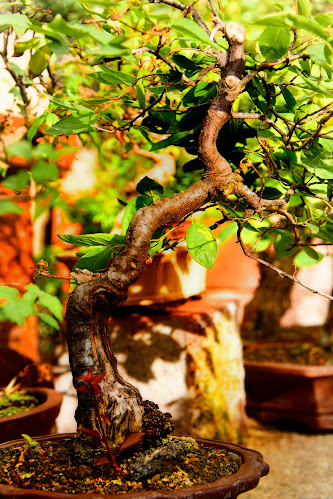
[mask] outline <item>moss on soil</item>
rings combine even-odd
[[[326,350],[320,346],[315,345],[311,343],[305,343],[289,345],[271,345],[267,344],[263,345],[257,344],[248,345],[244,350],[244,359],[248,361],[287,363],[301,365],[333,365],[333,352]]]
[[[4,393],[0,392],[0,418],[11,416],[27,411],[40,404],[41,400],[37,396],[33,394],[28,392],[19,391],[15,391],[7,395]]]
[[[27,444],[18,444],[10,448],[0,449],[0,483],[12,485],[23,488],[32,488],[44,490],[74,493],[92,492],[106,494],[113,494],[146,490],[171,490],[186,486],[202,484],[215,481],[223,476],[231,475],[237,472],[241,463],[241,457],[225,450],[216,450],[198,445],[193,439],[186,437],[167,437],[160,444],[166,452],[158,465],[154,464],[144,478],[137,479],[138,462],[149,461],[153,452],[151,448],[144,452],[126,451],[116,458],[123,474],[117,476],[110,464],[105,464],[91,467],[81,464],[74,464],[73,442],[74,438],[41,442],[33,449]],[[184,452],[178,452],[176,458],[173,452],[176,447],[183,448]],[[167,450],[172,447],[172,451]]]

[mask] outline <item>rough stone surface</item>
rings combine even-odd
[[[241,494],[241,499],[332,499],[333,495],[333,433],[308,433],[303,427],[294,425],[287,427],[280,426],[262,425],[250,419],[249,428],[249,435],[246,446],[257,450],[263,454],[265,460],[270,466],[270,471],[268,475],[260,480],[259,485],[251,491]]]
[[[202,299],[189,300],[183,305],[174,305],[161,309],[128,308],[118,312],[110,324],[111,341],[118,361],[120,374],[139,389],[144,399],[148,399],[158,404],[161,410],[172,414],[177,434],[189,434],[193,436],[238,442],[242,440],[246,425],[245,410],[244,371],[242,359],[242,348],[235,317],[237,308],[231,303],[223,305]]]

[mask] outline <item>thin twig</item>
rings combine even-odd
[[[283,271],[277,267],[266,261],[250,253],[245,247],[241,239],[240,234],[242,228],[243,227],[239,226],[237,234],[237,239],[241,246],[244,255],[252,259],[276,272],[282,278],[287,278],[291,280],[297,284],[303,287],[314,294],[317,294],[332,301],[333,301],[333,296],[327,294],[320,291],[314,289],[308,286],[300,281],[295,277],[288,273]]]

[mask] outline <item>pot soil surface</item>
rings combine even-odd
[[[244,360],[247,361],[270,362],[294,364],[301,365],[314,365],[318,366],[325,365],[333,365],[333,352],[322,347],[311,343],[283,344],[258,344],[247,345],[244,349]]]
[[[224,476],[231,475],[237,472],[242,460],[240,456],[225,449],[214,449],[205,447],[189,437],[169,437],[162,440],[158,447],[139,452],[129,448],[116,458],[122,474],[116,474],[111,464],[100,464],[93,466],[75,463],[74,458],[74,436],[57,441],[53,440],[41,441],[32,445],[19,443],[12,447],[0,449],[0,483],[26,488],[74,493],[92,492],[106,494],[112,494],[132,492],[143,490],[173,490],[184,486],[199,485],[215,481]],[[98,459],[99,464],[104,460]]]
[[[43,401],[35,394],[31,393],[27,391],[15,391],[7,395],[5,392],[0,392],[0,418],[7,417],[22,413],[31,409],[39,405]]]

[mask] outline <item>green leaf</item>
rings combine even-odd
[[[157,194],[158,199],[163,193],[163,186],[161,185],[156,181],[146,176],[137,184],[136,189],[139,194],[149,196],[154,198]]]
[[[106,247],[102,247],[92,250],[82,257],[80,259],[76,264],[73,269],[73,270],[77,268],[82,269],[86,269],[92,272],[96,272],[106,268],[112,253],[112,249],[111,245]]]
[[[306,88],[317,94],[321,94],[325,96],[325,97],[332,98],[333,96],[333,92],[328,89],[323,85],[325,84],[319,83],[318,78],[314,79],[313,77],[307,77],[297,68],[295,68],[295,72],[297,72],[301,78],[303,80],[304,84],[299,84],[300,87]]]
[[[139,196],[129,201],[125,209],[124,214],[122,220],[122,233],[125,235],[132,219],[136,212],[143,207],[151,205],[153,203],[153,199],[151,197],[145,196]]]
[[[297,0],[298,14],[306,17],[310,17],[311,15],[311,4],[310,0]]]
[[[313,248],[309,247],[304,247],[295,257],[293,261],[296,266],[301,268],[304,267],[309,267],[314,265],[318,263],[322,260],[323,256],[322,254],[314,250]]]
[[[35,162],[31,171],[32,177],[37,183],[41,183],[55,180],[59,178],[59,170],[58,166],[54,163],[45,161],[41,159]]]
[[[21,326],[23,326],[25,321],[28,316],[32,315],[36,315],[36,311],[34,306],[33,301],[28,295],[27,298],[24,294],[22,298],[18,298],[18,291],[14,289],[4,286],[0,286],[0,298],[7,300],[4,304],[0,305],[0,307],[2,314],[8,320]]]
[[[115,40],[111,42],[104,45],[98,49],[97,56],[96,54],[96,50],[87,49],[87,52],[95,55],[96,57],[89,63],[92,65],[96,64],[102,59],[106,57],[110,58],[114,58],[116,59],[130,54],[130,50],[122,44],[127,41],[127,37],[123,36],[118,36]]]
[[[202,169],[204,168],[204,163],[198,158],[196,158],[189,161],[182,166],[184,173]]]
[[[51,52],[48,46],[44,45],[44,46],[35,51],[33,55],[31,57],[29,63],[29,70],[32,74],[34,76],[39,76],[47,67],[49,63]]]
[[[19,41],[15,43],[14,48],[14,52],[16,56],[20,56],[24,54],[25,51],[36,47],[43,39],[44,38],[38,37],[34,37],[30,39],[25,41]]]
[[[31,28],[31,23],[29,19],[25,15],[17,14],[12,14],[8,15],[0,15],[0,26],[9,26],[13,27],[13,28],[17,34],[23,34],[27,29]]]
[[[86,112],[75,113],[62,119],[46,131],[48,135],[59,135],[76,134],[85,131],[89,131],[89,128],[98,121],[99,115],[89,111],[84,111]]]
[[[102,65],[101,64],[100,68],[105,74],[109,78],[107,78],[110,83],[119,84],[132,85],[136,80],[136,78],[129,74],[123,72],[112,70],[106,66]]]
[[[229,222],[224,224],[222,229],[219,234],[217,238],[217,244],[219,245],[228,240],[232,237],[237,233],[238,226],[236,222]]]
[[[193,19],[186,18],[182,18],[171,22],[170,27],[172,28],[182,35],[189,39],[199,41],[197,42],[202,42],[206,45],[212,46],[218,49],[220,49],[219,45],[212,41],[207,33],[201,28],[198,25]]]
[[[57,297],[45,292],[41,290],[40,296],[39,297],[36,303],[46,308],[55,316],[58,321],[62,321],[63,319],[63,306],[61,302]]]
[[[293,247],[294,241],[295,243],[293,236],[287,232],[279,231],[273,228],[272,232],[278,232],[274,240],[274,247],[277,258],[283,258],[287,256],[291,255],[297,251],[297,248]]]
[[[148,252],[148,255],[151,257],[155,255],[162,247],[163,245],[163,238],[162,238],[158,240],[152,240],[150,244],[150,248]]]
[[[323,26],[326,27],[333,25],[333,14],[332,12],[330,13],[321,13],[315,16],[314,20]]]
[[[172,57],[172,61],[180,67],[188,70],[193,71],[197,70],[197,67],[196,62],[180,54],[174,54]]]
[[[277,27],[276,29],[266,28],[262,34],[259,39],[259,44],[260,50],[263,56],[268,60],[272,60],[281,58],[285,56],[288,52],[289,47],[290,43],[290,32],[288,28]]]
[[[93,234],[77,235],[66,234],[58,235],[61,240],[67,243],[72,244],[76,246],[117,246],[125,244],[125,237],[116,234],[98,233]]]
[[[38,442],[34,440],[27,434],[23,434],[25,433],[21,434],[22,437],[27,440],[28,443],[31,448],[33,448],[37,446],[38,444]]]
[[[318,234],[320,229],[319,228],[319,227],[313,224],[306,222],[305,223],[305,224],[310,230],[313,234]]]
[[[31,142],[33,138],[36,134],[40,125],[46,121],[48,113],[44,113],[36,119],[33,123],[29,129],[27,133],[27,139]]]
[[[138,80],[135,86],[137,98],[141,109],[145,109],[146,104],[145,99],[145,89],[142,76],[143,76],[143,68],[140,68],[140,69],[137,76],[138,76]]]
[[[28,284],[30,285],[26,285],[25,287],[26,291],[27,289],[26,296],[28,296],[31,301],[35,301],[43,292],[37,285],[33,284]]]
[[[318,144],[313,144],[309,150],[305,151],[302,158],[302,162],[310,172],[313,172],[318,178],[323,179],[333,179],[333,167],[332,163],[333,155],[331,150],[325,149]]]
[[[0,216],[1,216],[12,213],[17,215],[23,213],[24,211],[23,209],[11,201],[5,200],[0,200]]]
[[[74,26],[70,23],[66,22],[61,16],[60,14],[57,14],[51,22],[49,23],[49,27],[60,33],[62,33],[69,37],[76,39],[80,38],[86,34],[86,30],[76,26]]]
[[[50,95],[47,95],[48,99],[52,102],[54,103],[61,108],[74,110],[75,111],[81,111],[90,113],[94,113],[90,109],[82,105],[60,99]]]
[[[317,35],[327,41],[330,37],[330,34],[315,20],[301,15],[297,16],[293,14],[289,13],[287,14],[281,14],[265,17],[257,21],[253,24],[275,27],[280,27],[299,28],[309,32]]]
[[[150,145],[150,149],[151,151],[155,151],[166,147],[170,145],[177,144],[182,138],[190,136],[188,132],[181,132],[174,134],[170,135],[167,139],[162,140],[158,142],[152,143]]]
[[[0,285],[0,299],[18,299],[19,295],[18,291],[16,288],[12,288],[8,286]],[[0,306],[4,306],[2,305],[4,304],[0,305]]]
[[[28,161],[30,161],[33,157],[33,152],[31,143],[26,140],[20,140],[20,141],[10,144],[7,148],[7,153],[11,156],[19,156],[24,158]]]
[[[30,182],[30,178],[29,174],[25,171],[21,171],[17,173],[18,174],[8,176],[2,183],[2,185],[6,187],[15,191],[19,191],[24,190],[28,186]]]
[[[61,329],[60,328],[59,324],[55,318],[45,313],[38,313],[37,316],[45,323],[51,327],[57,330]]]
[[[212,268],[215,262],[217,254],[217,243],[213,233],[210,228],[199,222],[193,221],[187,232],[186,239],[187,246],[190,256],[198,263],[208,269]]]

